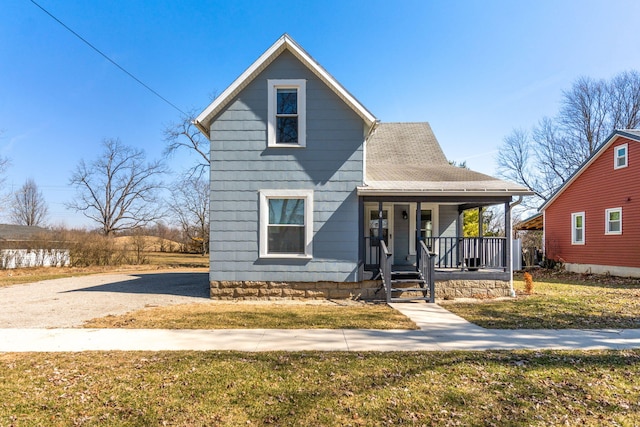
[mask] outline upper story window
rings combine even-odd
[[[628,166],[628,144],[624,144],[614,148],[614,169],[624,168]]]
[[[572,244],[577,245],[583,245],[585,242],[585,215],[583,211],[578,213],[572,213]]]
[[[260,190],[260,258],[312,258],[313,218],[313,190]]]
[[[302,79],[295,79],[279,80],[268,80],[268,147],[306,147],[306,81]]]
[[[605,234],[610,235],[617,235],[622,234],[622,209],[620,206],[619,208],[605,209]]]

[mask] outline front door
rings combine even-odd
[[[379,223],[378,219],[379,213],[377,205],[376,207],[367,208],[366,214],[367,222],[365,234],[367,240],[366,251],[366,256],[365,260],[366,264],[378,264],[379,252],[379,236]],[[390,221],[391,221],[388,208],[384,206],[382,213],[382,238],[385,242],[389,251],[393,252],[393,244],[391,240]]]
[[[394,204],[394,210],[393,229],[394,237],[393,264],[401,266],[404,265],[413,265],[412,257],[410,255],[410,234],[409,220],[410,210],[409,205],[399,204]]]

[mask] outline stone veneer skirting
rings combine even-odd
[[[369,281],[359,282],[283,282],[261,281],[210,281],[210,298],[218,300],[267,300],[290,299],[350,299],[373,300],[386,300],[385,292],[381,288],[381,281]],[[510,286],[508,281],[498,280],[486,280],[467,279],[463,280],[436,280],[436,298],[489,297],[510,296]]]

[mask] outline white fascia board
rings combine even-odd
[[[533,193],[527,190],[511,190],[507,189],[503,190],[449,190],[445,189],[439,190],[432,189],[426,190],[413,189],[409,190],[395,189],[375,189],[359,186],[357,189],[357,196],[400,196],[416,196],[420,197],[429,196],[456,196],[465,197],[481,195],[482,196],[508,196],[533,195]]]
[[[218,113],[239,91],[245,87],[268,65],[280,54],[282,50],[287,49],[300,60],[326,84],[370,126],[374,123],[377,119],[321,66],[294,41],[285,33],[211,103],[193,122],[200,130],[209,129],[211,117]],[[209,137],[208,132],[204,133]]]
[[[370,112],[352,95],[328,72],[316,61],[299,45],[291,38],[285,35],[285,41],[287,48],[322,80],[366,122],[370,127],[378,119]]]
[[[227,103],[240,89],[244,87],[252,80],[259,69],[272,61],[274,56],[281,48],[284,45],[286,34],[279,39],[250,66],[229,86],[202,112],[197,117],[194,122],[199,129],[209,129],[209,118],[217,113],[220,109],[224,107]]]

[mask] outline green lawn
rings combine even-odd
[[[194,329],[237,329],[256,328],[297,329],[417,329],[416,324],[405,316],[388,306],[380,304],[349,303],[345,305],[315,304],[291,304],[274,302],[270,304],[220,303],[187,304],[161,307],[147,308],[118,316],[112,315],[86,322],[83,326],[89,328],[122,328],[145,329],[149,328]]]
[[[618,278],[603,276],[583,276],[574,274],[539,271],[533,273],[534,283],[534,291],[532,295],[524,295],[524,283],[521,279],[513,282],[519,297],[510,300],[467,302],[445,301],[443,307],[478,325],[488,328],[507,329],[530,328],[544,328],[555,329],[578,328],[592,329],[597,328],[640,328],[640,280]]]
[[[113,352],[0,354],[0,426],[104,426],[126,425],[141,426],[276,425],[280,426],[411,425],[484,425],[488,426],[531,425],[640,425],[640,351],[580,352],[493,352],[376,353],[334,353],[138,352]]]

